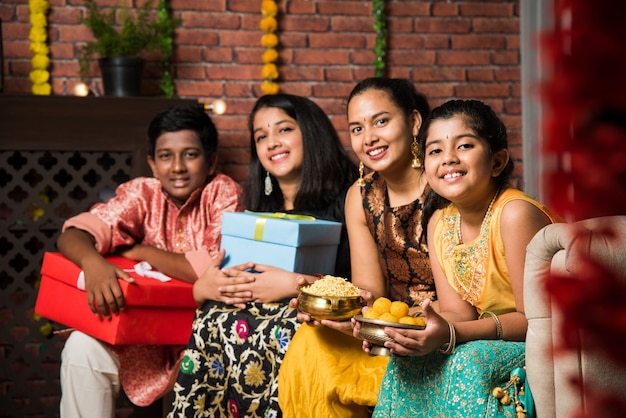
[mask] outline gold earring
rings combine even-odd
[[[364,187],[365,185],[365,181],[363,177],[364,169],[364,165],[362,161],[359,164],[359,177],[357,181],[357,185],[361,186],[359,187]]]
[[[417,136],[413,136],[413,140],[411,146],[411,153],[413,157],[411,166],[415,169],[418,169],[422,167],[422,164],[419,158],[419,148],[417,140]]]

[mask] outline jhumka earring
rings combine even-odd
[[[411,146],[411,153],[413,157],[411,166],[415,169],[418,169],[422,167],[422,164],[419,158],[419,148],[417,140],[417,136],[414,136],[413,139]]]
[[[273,191],[273,187],[271,178],[269,172],[266,172],[266,176],[264,182],[264,192],[266,196],[270,196]]]
[[[359,164],[359,177],[357,181],[357,185],[361,186],[359,187],[364,187],[365,185],[365,181],[363,177],[364,169],[364,165],[362,161]]]

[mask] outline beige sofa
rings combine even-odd
[[[553,304],[545,289],[546,278],[553,272],[576,274],[579,251],[586,252],[606,266],[619,273],[621,278],[626,282],[626,216],[589,219],[575,223],[550,225],[539,231],[527,247],[527,253],[524,288],[525,309],[528,322],[526,356],[528,381],[535,400],[537,418],[569,418],[581,410],[594,417],[594,411],[590,411],[588,397],[591,390],[602,389],[607,393],[612,392],[618,394],[626,401],[626,369],[608,359],[605,354],[582,349],[569,351],[565,354],[553,355],[552,351],[561,338],[559,329],[560,313]],[[616,234],[613,238],[602,234],[598,229],[609,222]],[[570,377],[578,377],[583,383],[581,390],[570,383]],[[581,227],[585,228],[582,233],[575,233]],[[588,303],[603,303],[591,299]],[[580,340],[584,346],[584,332]],[[623,301],[626,305],[626,294]]]

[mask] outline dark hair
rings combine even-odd
[[[207,158],[216,152],[218,143],[218,132],[209,115],[205,112],[201,106],[180,105],[166,108],[157,114],[150,123],[147,131],[148,137],[147,151],[149,156],[155,157],[155,148],[157,139],[163,134],[167,132],[174,132],[184,130],[192,130],[196,133],[201,143],[204,153]]]
[[[420,137],[420,154],[425,156],[425,149],[428,132],[432,122],[439,120],[446,120],[458,115],[462,116],[467,126],[488,144],[490,153],[493,154],[503,149],[508,149],[508,140],[506,127],[490,106],[478,100],[451,100],[433,109],[429,118],[424,124]],[[431,189],[426,199],[424,209],[423,224],[425,228],[433,212],[449,204],[448,200],[438,195]],[[514,163],[510,157],[507,165],[495,179],[499,188],[502,188],[508,184],[514,169]]]
[[[380,90],[386,92],[392,101],[402,109],[408,118],[415,109],[419,112],[423,120],[427,118],[430,112],[430,108],[426,96],[417,92],[413,83],[409,79],[396,78],[372,77],[363,80],[354,87],[349,96],[347,101],[348,105],[354,97],[370,89]]]
[[[264,180],[266,172],[258,158],[253,130],[254,117],[259,110],[265,108],[278,108],[296,121],[302,133],[303,159],[300,183],[294,204],[294,211],[306,211],[325,208],[350,184],[356,180],[357,174],[356,166],[350,159],[340,141],[337,132],[328,117],[319,106],[307,98],[286,94],[264,95],[258,99],[250,113],[248,125],[250,136],[251,158],[249,166],[249,178],[246,196],[247,208],[254,211],[275,211],[284,209],[284,198],[276,180],[271,176],[274,191],[268,197],[264,193]]]

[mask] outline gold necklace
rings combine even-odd
[[[488,207],[480,226],[479,235],[481,235],[487,229],[487,223],[490,218],[492,207],[496,199],[499,194],[500,189],[498,189],[494,195]],[[458,244],[463,244],[461,229],[461,215],[459,210],[457,218],[457,227],[456,225]]]
[[[455,287],[463,299],[473,305],[474,305],[477,298],[484,283],[484,278],[486,274],[486,268],[485,261],[488,256],[489,249],[488,236],[488,226],[491,219],[492,211],[492,207],[500,191],[499,188],[491,201],[488,207],[482,222],[478,237],[473,244],[468,246],[462,245],[461,232],[461,218],[460,211],[457,215],[456,231],[450,231],[458,236],[456,238],[457,243],[451,242],[446,256],[451,258],[454,266],[453,275],[452,279]]]

